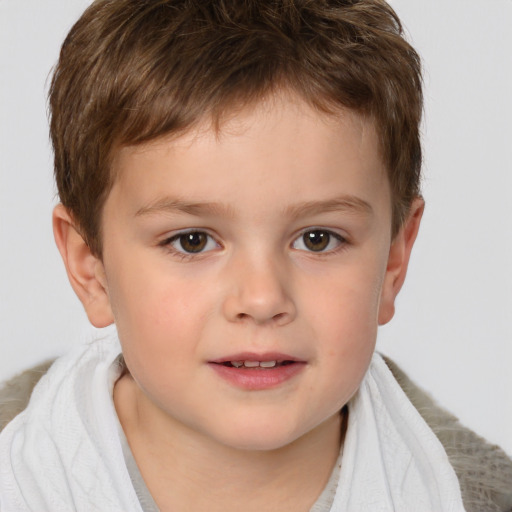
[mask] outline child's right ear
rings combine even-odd
[[[65,265],[68,277],[72,287],[83,305],[90,322],[96,327],[105,327],[115,322],[111,309],[104,266],[100,258],[94,256],[89,247],[78,230],[72,217],[63,205],[59,204],[53,210],[53,230],[56,243]]]

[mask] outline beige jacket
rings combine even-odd
[[[500,448],[489,444],[476,434],[462,426],[456,418],[438,406],[427,394],[414,384],[392,360],[385,359],[394,376],[410,400],[441,442],[459,479],[464,504],[467,512],[512,512],[512,462]],[[47,362],[23,373],[7,382],[0,390],[0,432],[6,424],[25,408],[28,403],[32,389],[48,369],[52,362]]]

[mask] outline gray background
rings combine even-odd
[[[426,113],[424,127],[426,212],[406,283],[398,301],[397,316],[379,335],[379,349],[394,358],[413,378],[473,429],[512,452],[512,206],[510,201],[512,185],[512,59],[512,0],[392,0],[392,4],[402,18],[412,41],[422,55],[425,63]],[[72,23],[89,2],[85,0],[0,0],[0,381],[44,359],[65,353],[71,346],[96,337],[71,290],[52,238],[50,217],[55,198],[47,131],[45,95],[49,70],[56,61],[59,46]]]

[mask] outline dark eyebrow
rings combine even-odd
[[[231,208],[220,203],[210,202],[188,202],[176,198],[164,197],[139,208],[135,214],[136,217],[160,213],[168,213],[172,214],[181,213],[198,216],[203,215],[217,215],[232,216],[233,213]]]
[[[135,214],[136,217],[161,213],[167,213],[171,214],[182,213],[196,216],[207,215],[226,216],[231,217],[234,215],[231,207],[220,203],[212,202],[187,202],[176,198],[164,197],[139,208]],[[358,215],[371,216],[373,213],[373,209],[369,203],[355,196],[343,196],[337,198],[321,201],[311,201],[290,206],[284,209],[284,214],[289,217],[296,218],[304,216],[328,212],[340,211]]]
[[[369,216],[373,215],[373,208],[368,202],[355,196],[349,195],[321,201],[311,201],[289,207],[285,209],[285,214],[295,218],[308,215],[313,215],[321,213],[341,211],[358,215]]]

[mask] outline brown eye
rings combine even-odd
[[[310,252],[314,252],[319,253],[332,251],[346,243],[346,240],[340,235],[327,229],[312,229],[303,232],[293,243],[292,246],[295,249]]]
[[[305,247],[310,250],[316,252],[324,251],[329,245],[331,237],[330,233],[325,231],[317,230],[309,231],[303,234],[303,239]]]
[[[184,231],[164,240],[160,244],[161,246],[170,248],[172,253],[179,253],[183,256],[209,252],[220,248],[220,246],[214,238],[206,232],[202,231],[191,230],[189,231]]]
[[[179,244],[184,252],[191,253],[197,253],[203,251],[206,246],[208,242],[208,234],[201,232],[190,232],[180,235],[178,238]]]

